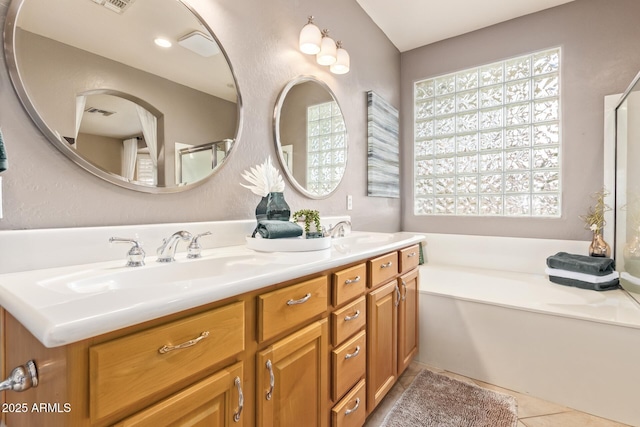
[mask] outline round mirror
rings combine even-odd
[[[225,53],[210,29],[194,11],[181,1],[171,0],[12,0],[5,25],[5,47],[11,79],[18,95],[29,114],[48,139],[77,164],[99,177],[126,188],[153,193],[175,192],[193,187],[212,175],[226,160],[234,146],[240,125],[241,101],[235,78]]]
[[[347,159],[347,133],[344,118],[334,94],[324,82],[309,76],[301,76],[288,83],[280,94],[276,105],[274,117],[274,127],[275,141],[280,162],[286,175],[294,187],[309,197],[317,199],[327,197],[335,190],[344,176]]]

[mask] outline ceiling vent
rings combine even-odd
[[[89,107],[84,110],[84,111],[88,113],[94,114],[98,114],[102,115],[106,117],[110,116],[116,113],[117,112],[105,110],[93,107]]]
[[[91,0],[95,3],[101,5],[110,10],[119,14],[122,14],[129,6],[135,2],[135,0]]]
[[[220,50],[216,42],[209,36],[199,31],[194,31],[182,37],[178,40],[178,44],[204,57],[209,57],[220,53]]]

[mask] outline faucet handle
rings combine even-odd
[[[200,258],[201,254],[202,247],[199,242],[199,237],[210,235],[213,234],[209,231],[204,233],[199,234],[193,237],[187,249],[187,258],[191,259]]]
[[[110,243],[131,243],[132,247],[127,254],[127,267],[137,267],[145,265],[144,261],[145,253],[141,246],[142,244],[136,239],[113,237],[112,236],[109,240]]]

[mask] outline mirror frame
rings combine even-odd
[[[26,0],[11,0],[5,21],[4,32],[4,52],[11,81],[18,98],[30,117],[39,129],[50,142],[73,162],[88,172],[113,184],[131,190],[148,193],[157,194],[182,192],[199,186],[210,180],[228,160],[229,156],[233,151],[240,137],[243,120],[242,98],[235,72],[227,54],[219,40],[206,21],[188,4],[183,0],[178,0],[201,24],[218,45],[229,67],[235,86],[237,97],[237,120],[233,146],[221,164],[206,177],[196,182],[168,187],[154,187],[133,183],[120,176],[104,170],[83,158],[54,132],[44,121],[35,107],[27,92],[18,68],[15,49],[16,37],[16,22],[20,9]]]
[[[328,193],[321,195],[315,194],[309,191],[298,182],[288,168],[286,160],[284,157],[280,134],[280,126],[282,107],[287,95],[292,88],[300,83],[313,82],[319,85],[329,93],[340,109],[344,120],[344,114],[335,94],[325,82],[311,75],[303,75],[290,80],[284,87],[278,96],[274,111],[273,126],[274,142],[279,162],[289,182],[295,188],[301,193],[309,198],[318,200],[325,199],[334,194],[344,178],[347,169],[349,145],[348,130],[346,130],[345,145],[345,170],[340,180],[334,189]]]

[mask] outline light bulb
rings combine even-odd
[[[321,65],[330,65],[336,62],[337,58],[336,59],[337,49],[336,44],[334,40],[328,36],[328,30],[324,29],[322,32],[322,36],[321,47],[320,51],[316,57],[317,63]]]
[[[319,29],[313,22],[313,16],[308,16],[308,22],[303,28],[300,33],[299,40],[299,47],[302,52],[306,54],[316,54],[320,51],[320,47],[322,35]]]
[[[345,74],[349,72],[350,68],[350,58],[348,53],[342,46],[341,40],[336,43],[337,47],[336,58],[337,58],[336,62],[330,66],[330,71],[335,74]]]

